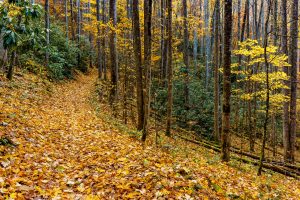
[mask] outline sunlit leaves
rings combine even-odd
[[[238,75],[239,79],[238,78],[237,82],[242,82],[251,86],[255,85],[256,90],[251,92],[243,91],[239,91],[239,94],[235,93],[242,99],[246,101],[250,101],[256,98],[260,101],[265,101],[267,92],[266,87],[267,80],[265,64],[265,49],[255,40],[248,39],[245,41],[239,43],[239,49],[232,52],[238,56],[243,56],[244,60],[241,64],[237,63],[232,64],[232,73]],[[270,97],[271,108],[275,108],[278,109],[282,107],[282,103],[288,101],[289,98],[281,94],[282,89],[288,89],[284,82],[289,80],[289,76],[284,72],[283,73],[282,67],[286,67],[290,66],[287,61],[288,57],[285,55],[278,52],[278,47],[270,45],[266,49],[266,54],[268,63],[272,69],[269,73],[269,79],[268,77],[269,87],[271,92]]]

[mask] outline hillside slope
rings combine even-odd
[[[174,152],[169,153],[151,146],[143,147],[139,141],[118,130],[106,120],[99,118],[91,105],[90,100],[95,88],[96,72],[86,76],[80,75],[77,80],[58,84],[53,84],[32,75],[25,74],[10,83],[2,79],[0,90],[0,136],[10,138],[17,147],[0,146],[0,199],[125,199],[266,199],[300,199],[300,181],[277,174],[266,174],[260,177],[256,177],[254,166],[231,162],[228,166],[218,161],[218,156],[208,151],[195,151],[184,147],[184,143],[178,141],[178,149]]]

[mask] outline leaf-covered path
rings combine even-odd
[[[7,150],[2,145],[0,160],[0,199],[125,199],[129,198],[138,199],[200,199],[221,199],[237,197],[251,199],[255,199],[261,195],[265,198],[278,196],[282,199],[297,199],[299,194],[299,182],[287,178],[284,183],[280,177],[274,180],[267,177],[257,178],[252,174],[243,173],[231,167],[219,163],[215,165],[207,164],[205,158],[200,158],[192,162],[191,159],[179,157],[176,158],[153,147],[143,148],[140,142],[114,129],[98,117],[90,103],[90,99],[94,91],[96,75],[79,76],[78,80],[55,85],[43,81],[35,77],[26,77],[17,83],[5,83],[0,92],[1,97],[0,102],[1,116],[0,136],[7,135],[19,146]],[[50,91],[44,92],[47,87]]]

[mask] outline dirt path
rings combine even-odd
[[[89,101],[95,85],[96,75],[81,76],[75,81],[68,82],[64,84],[54,84],[52,93],[42,92],[46,89],[40,81],[34,79],[32,87],[28,85],[32,80],[21,87],[11,89],[9,84],[0,90],[0,106],[1,110],[0,121],[7,123],[1,126],[0,133],[7,135],[19,144],[17,148],[13,148],[7,152],[0,154],[0,199],[122,199],[188,199],[192,196],[196,199],[206,199],[210,198],[221,199],[228,198],[228,194],[241,195],[249,199],[257,197],[259,191],[268,192],[262,181],[249,174],[242,174],[234,169],[222,164],[210,165],[200,158],[196,162],[192,162],[188,159],[182,158],[175,158],[159,150],[149,147],[144,150],[139,142],[113,129],[98,118]],[[291,180],[289,188],[293,194],[283,192],[282,197],[292,197],[297,194],[296,185],[292,188],[293,183]],[[276,185],[279,180],[269,183],[271,188],[270,197],[276,193]],[[235,179],[229,179],[235,175]]]

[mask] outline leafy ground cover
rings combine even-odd
[[[9,138],[14,145],[0,145],[0,199],[300,199],[300,181],[277,174],[264,173],[260,178],[256,176],[256,169],[250,165],[246,165],[233,161],[227,165],[220,162],[217,155],[210,151],[197,146],[188,144],[181,140],[163,139],[172,147],[167,151],[150,144],[143,146],[138,140],[116,127],[114,118],[103,118],[107,113],[106,109],[96,111],[90,100],[93,95],[95,88],[96,73],[92,73],[87,76],[79,75],[76,80],[63,83],[51,83],[35,76],[28,74],[18,76],[12,83],[0,78],[0,134],[1,140]]]

